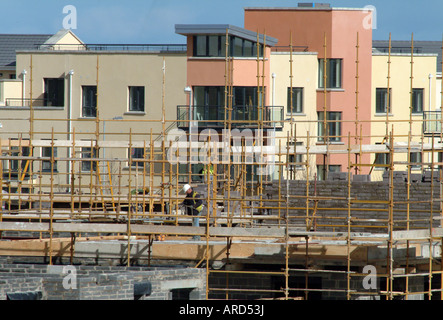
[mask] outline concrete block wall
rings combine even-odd
[[[206,269],[176,267],[156,267],[152,268],[144,267],[98,266],[90,266],[80,265],[67,267],[74,268],[76,277],[72,278],[72,273],[65,272],[64,266],[60,265],[49,266],[42,264],[9,264],[4,259],[0,261],[0,300],[6,300],[9,293],[42,292],[42,300],[134,300],[134,284],[151,282],[151,294],[138,297],[137,298],[149,300],[170,300],[173,296],[171,291],[185,289],[189,294],[189,299],[201,300],[206,298]],[[71,275],[70,282],[64,282],[67,275]],[[73,286],[71,278],[76,280]]]
[[[216,288],[247,289],[252,291],[233,291],[229,292],[229,299],[249,299],[247,300],[255,299],[272,298],[275,294],[271,292],[261,292],[258,290],[269,290],[273,285],[272,277],[268,275],[258,274],[229,274],[228,281],[225,274],[221,273],[219,274],[212,274],[209,280],[209,286],[211,289]],[[226,299],[226,291],[210,291],[209,297],[212,299]]]
[[[348,286],[347,281],[347,273],[324,273],[321,275],[322,281],[322,289],[326,289],[322,293],[322,300],[347,300],[347,290]],[[370,281],[375,281],[375,289],[370,288],[368,289],[363,286],[364,278],[363,276],[351,276],[349,286],[351,292],[355,292],[350,296],[351,300],[380,300],[380,295],[375,294],[380,290],[380,278],[375,278]]]
[[[387,233],[387,221],[374,221],[374,219],[387,220],[389,205],[382,203],[371,203],[371,201],[390,201],[390,195],[389,183],[385,181],[370,182],[366,181],[352,181],[351,186],[351,199],[370,201],[366,203],[352,203],[351,208],[351,217],[359,219],[372,219],[372,221],[363,221],[353,222],[353,226],[358,225],[366,227],[354,227],[352,231],[358,232]],[[347,180],[310,181],[309,195],[330,198],[319,200],[317,204],[318,208],[316,215],[316,224],[320,226],[315,230],[322,231],[346,231],[346,221],[348,213],[348,184]],[[409,195],[410,224],[410,228],[428,228],[431,208],[435,217],[440,216],[440,203],[434,199],[439,199],[440,191],[440,183],[434,183],[431,189],[431,182],[411,182]],[[281,181],[279,189],[278,181],[274,181],[271,185],[265,185],[264,194],[274,200],[279,198],[279,190],[284,201],[286,194],[302,197],[289,199],[288,205],[298,209],[290,209],[291,223],[303,225],[306,212],[306,199],[302,196],[306,196],[306,181],[290,180],[288,189],[286,181]],[[393,189],[394,211],[394,228],[400,230],[406,228],[407,208],[407,182],[403,178],[395,180]],[[278,206],[278,202],[264,201],[264,206],[274,207]],[[440,226],[440,220],[433,220],[433,227]],[[278,209],[271,209],[271,214],[278,215]],[[314,208],[314,202],[310,201],[310,207]],[[333,208],[335,210],[322,210],[322,209]],[[332,225],[342,225],[338,227]]]
[[[6,278],[0,276],[0,300],[7,300],[7,294],[10,293],[23,292],[21,293],[30,292],[37,292],[37,291],[41,292],[43,287],[42,278],[26,277]]]

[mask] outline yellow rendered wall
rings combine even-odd
[[[292,55],[292,87],[303,87],[303,113],[299,114],[293,113],[292,116],[293,123],[292,132],[290,121],[285,122],[282,132],[276,132],[276,136],[281,138],[282,146],[285,146],[287,135],[295,134],[298,142],[302,142],[305,147],[307,144],[307,135],[313,136],[317,136],[317,115],[316,106],[317,72],[318,58],[316,53],[306,52],[294,52]],[[291,57],[289,52],[273,52],[270,59],[271,75],[274,74],[274,82],[271,78],[271,87],[270,104],[274,101],[275,106],[284,106],[284,119],[288,120],[291,119],[291,114],[287,112],[288,96],[288,88],[291,87],[291,66],[290,59]],[[315,156],[310,156],[309,165],[309,174],[312,179],[316,171],[316,167]],[[296,178],[301,179],[306,178],[306,171],[304,169],[296,171]],[[310,138],[309,145],[315,144],[317,138]],[[305,156],[302,161],[306,161]],[[276,143],[278,147],[278,138]]]
[[[387,54],[373,55],[372,68],[372,88],[371,99],[372,103],[371,118],[372,123],[371,128],[372,135],[370,144],[381,143],[386,133],[386,123],[388,120],[388,133],[394,131],[395,139],[395,143],[402,142],[407,144],[409,131],[411,130],[411,144],[421,142],[422,136],[422,114],[412,114],[412,125],[410,126],[409,119],[410,121],[411,77],[412,79],[412,88],[423,88],[424,92],[423,107],[424,111],[435,110],[436,72],[436,55],[414,55],[411,59],[411,55],[399,54],[392,54],[390,58],[389,83],[391,90],[391,112],[386,117],[386,113],[376,113],[376,88],[387,88],[388,84],[388,65],[389,57]],[[374,180],[382,180],[383,168],[374,168],[371,179]],[[394,161],[408,161],[408,157],[407,153],[396,153],[394,157]],[[407,170],[406,165],[396,164],[394,169],[402,171]],[[375,158],[374,153],[371,157],[371,163]],[[423,161],[427,161],[427,156],[424,156]]]

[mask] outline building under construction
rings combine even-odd
[[[443,135],[441,63],[442,44],[413,40],[400,46],[394,41],[372,41],[371,10],[328,7],[324,4],[302,4],[294,8],[245,8],[245,28],[228,25],[176,25],[176,32],[186,37],[186,45],[86,45],[70,31],[64,30],[54,35],[0,35],[14,47],[14,70],[3,67],[10,79],[0,79],[1,208],[0,221],[0,299],[338,299],[414,299],[442,299],[443,185],[442,169]],[[205,207],[197,218],[187,214],[182,205],[184,184],[190,184],[200,195]],[[76,270],[75,285],[64,282],[72,270]]]

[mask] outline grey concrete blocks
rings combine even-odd
[[[206,288],[206,270],[182,267],[162,267],[150,268],[146,267],[92,266],[79,265],[73,266],[56,265],[16,264],[0,263],[0,300],[6,299],[8,293],[33,292],[42,292],[41,299],[46,300],[112,300],[157,299],[166,300],[172,297],[171,291],[185,289],[191,299],[204,299]],[[148,295],[135,295],[134,284],[149,283],[152,289]]]

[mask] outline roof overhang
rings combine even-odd
[[[257,33],[243,28],[227,24],[175,24],[175,33],[183,35],[212,35],[219,34],[224,35],[227,31],[228,35],[237,36],[241,38],[255,42],[257,42]],[[258,34],[258,40],[260,44],[264,44],[266,39],[266,45],[270,46],[274,46],[278,43],[278,39],[262,34]]]

